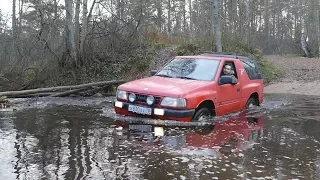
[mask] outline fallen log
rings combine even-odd
[[[75,94],[80,92],[85,91],[89,88],[91,87],[83,87],[85,88],[76,89],[63,92],[59,93],[57,93],[50,96],[53,97],[64,97],[68,96],[72,94]]]
[[[0,97],[2,96],[6,96],[15,97],[21,95],[33,94],[40,93],[51,92],[67,90],[79,89],[83,88],[87,88],[93,86],[107,86],[120,84],[126,82],[125,80],[114,80],[112,81],[106,81],[91,83],[84,84],[71,86],[62,86],[46,88],[42,88],[26,90],[18,91],[12,91],[0,92]]]
[[[78,93],[82,96],[89,96],[93,95],[102,90],[108,87],[109,86],[103,86],[101,87],[95,87],[92,89],[82,92]]]
[[[101,95],[106,96],[116,96],[116,93],[104,93]]]
[[[6,97],[11,98],[24,98],[39,97],[45,97],[50,96],[56,93],[48,92],[44,92],[46,93],[40,93],[30,94],[14,95],[9,95]]]

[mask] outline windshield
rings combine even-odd
[[[159,76],[171,78],[178,78],[196,80],[202,80],[209,81],[214,79],[217,70],[220,62],[221,61],[209,59],[187,58],[178,58],[171,61],[156,74],[156,76]]]

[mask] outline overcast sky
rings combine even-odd
[[[3,14],[6,15],[7,13],[11,13],[12,1],[13,0],[0,0],[0,8]]]

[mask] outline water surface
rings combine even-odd
[[[0,179],[7,179],[162,179],[320,179],[320,132],[320,97],[287,95],[267,95],[264,104],[259,108],[226,116],[211,129],[200,130],[195,128],[163,127],[163,136],[155,136],[154,131],[160,128],[144,125],[136,126],[115,122],[113,118],[114,114],[110,104],[105,98],[56,98],[16,99],[15,112],[0,112]]]

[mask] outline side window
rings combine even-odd
[[[254,61],[248,60],[244,60],[246,61],[241,61],[244,66],[245,70],[246,71],[248,75],[251,80],[257,79],[261,79],[261,75],[259,71],[259,69],[257,65]]]

